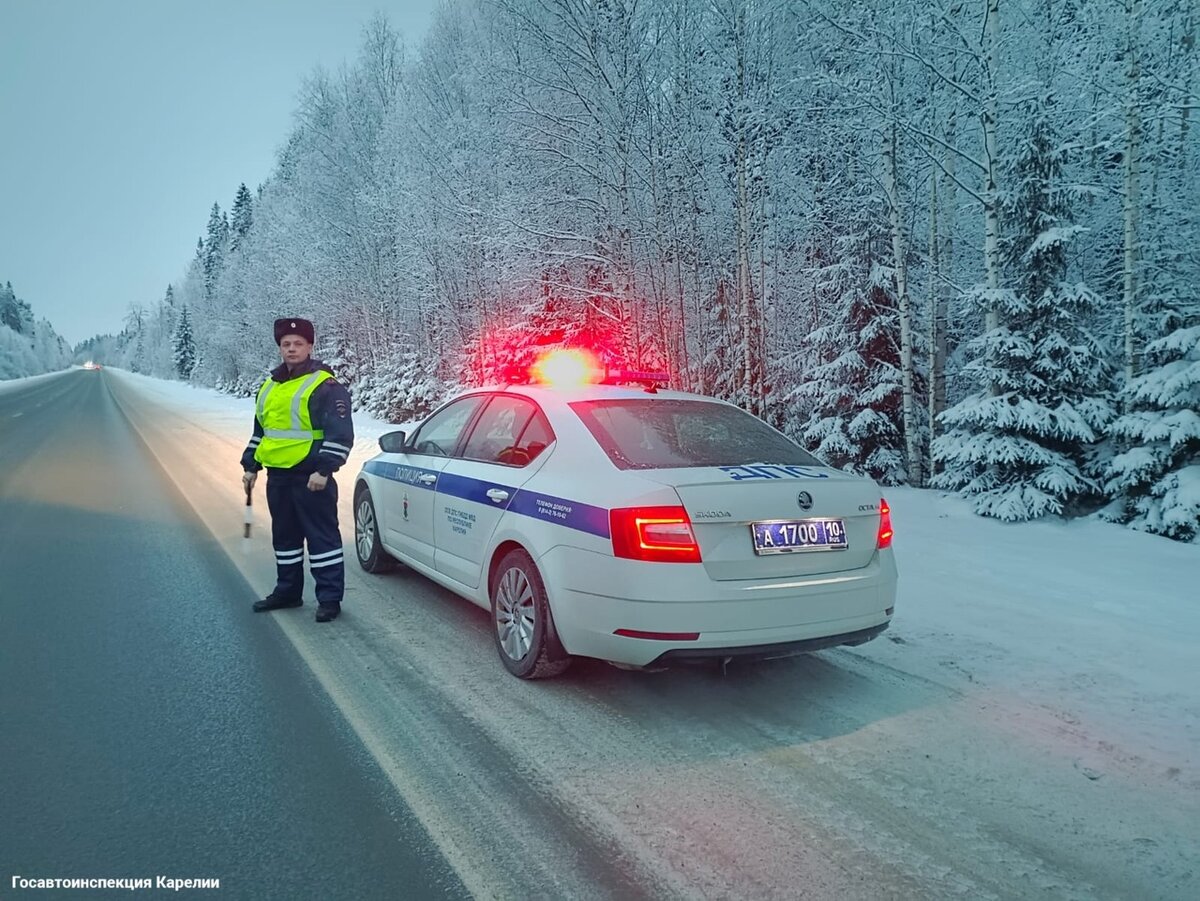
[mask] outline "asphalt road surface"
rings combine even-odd
[[[102,373],[75,371],[0,394],[0,897],[60,897],[57,892],[13,889],[12,878],[219,878],[221,889],[198,894],[219,899],[445,898],[466,896],[462,884],[281,632],[248,610],[256,594],[196,518],[122,414]],[[63,891],[65,897],[129,897],[129,891]],[[312,602],[296,614],[312,617]]]

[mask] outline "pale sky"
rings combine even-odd
[[[377,9],[383,11],[411,48],[423,38],[437,0],[0,0],[0,283],[11,280],[15,292],[72,344],[96,334],[119,332],[130,303],[154,304],[187,268],[214,201],[228,211],[241,181],[253,191],[273,170],[276,149],[287,137],[301,82],[318,65],[333,70],[356,55],[363,27]]]

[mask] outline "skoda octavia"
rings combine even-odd
[[[536,383],[467,391],[440,407],[412,432],[394,431],[380,438],[381,453],[364,464],[354,486],[355,543],[359,562],[369,572],[385,571],[398,561],[490,612],[496,645],[505,668],[522,679],[557,675],[578,655],[638,669],[706,658],[773,657],[869,641],[888,627],[897,586],[889,509],[874,481],[828,467],[775,429],[736,406],[705,396],[658,389],[653,373],[617,374],[620,385],[590,362],[569,356],[547,360]]]

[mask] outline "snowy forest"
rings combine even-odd
[[[0,380],[38,375],[63,369],[71,363],[73,356],[72,349],[54,330],[50,323],[43,319],[36,321],[30,303],[18,297],[10,280],[0,286]]]
[[[672,387],[719,396],[763,417],[828,462],[881,480],[961,492],[981,514],[1009,521],[1092,514],[1184,541],[1200,533],[1200,157],[1196,39],[1200,0],[629,0],[452,0],[442,6],[420,46],[408,47],[383,16],[366,23],[358,58],[307,78],[272,176],[254,191],[240,185],[227,209],[214,202],[187,268],[161,299],[131,309],[116,360],[135,370],[251,394],[277,357],[270,326],[276,315],[307,315],[317,323],[317,351],[352,389],[356,406],[397,422],[421,416],[462,386],[491,383],[551,345],[588,346],[608,361],[669,371]]]

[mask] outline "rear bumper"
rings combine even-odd
[[[773,657],[870,640],[888,627],[895,601],[897,578],[892,551],[879,552],[863,569],[818,577],[719,582],[709,579],[700,564],[644,564],[567,548],[557,548],[537,560],[545,579],[559,636],[567,652],[637,667],[675,661],[728,656]],[[652,633],[698,633],[696,640],[663,640],[614,634],[620,629]]]

